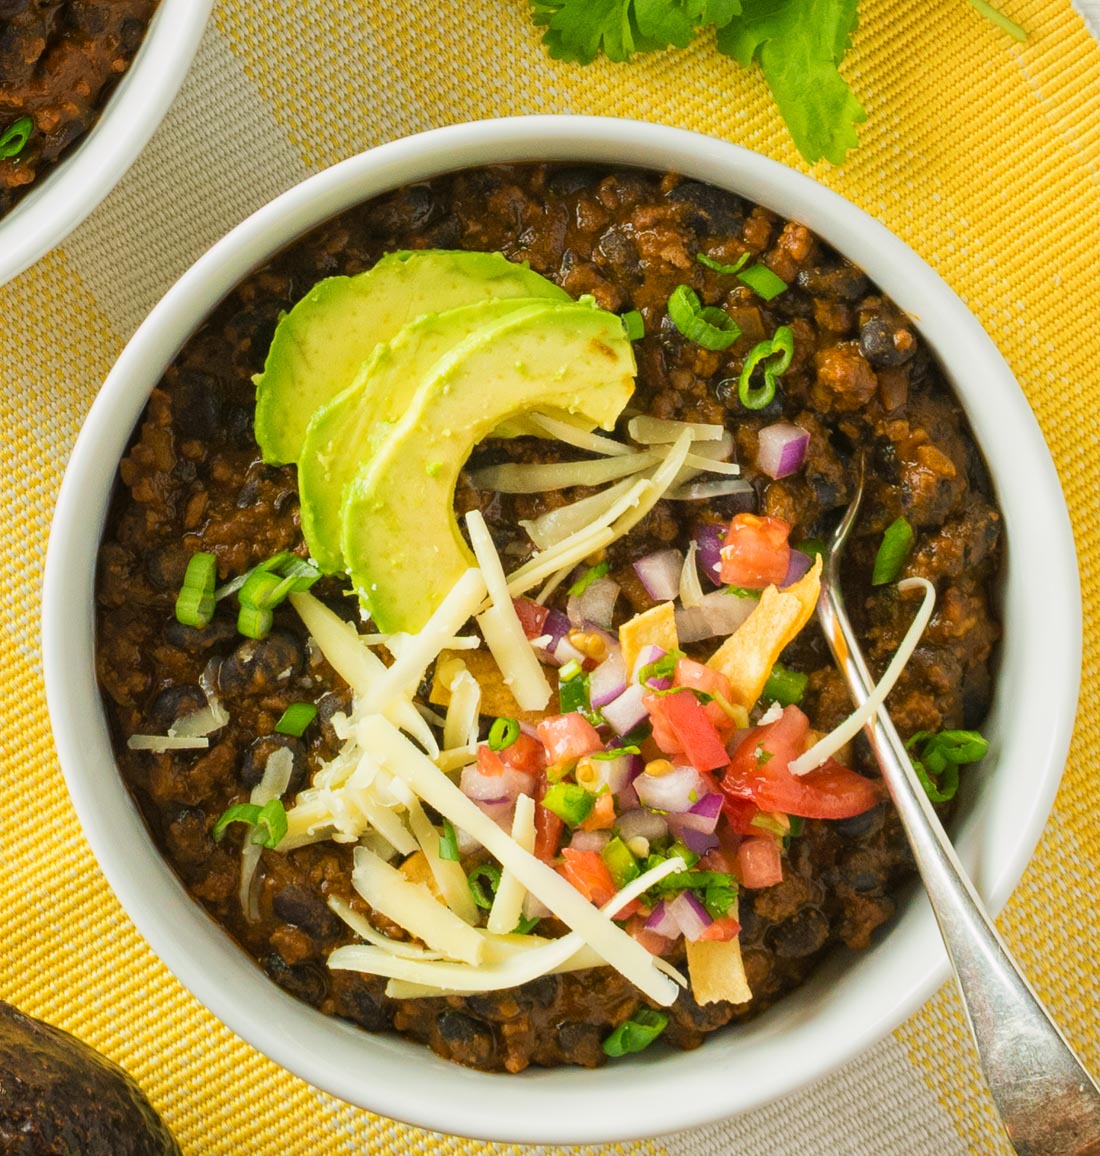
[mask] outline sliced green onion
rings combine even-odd
[[[724,593],[730,595],[742,598],[760,599],[762,591],[733,585],[729,585],[724,589]]]
[[[501,872],[497,866],[488,863],[479,865],[472,870],[468,877],[469,890],[476,906],[484,910],[489,910],[492,906],[493,900],[500,882]]]
[[[450,820],[443,819],[443,830],[439,840],[439,846],[438,850],[440,859],[448,861],[459,861],[460,857],[455,829]]]
[[[547,788],[541,804],[560,818],[570,827],[577,827],[589,816],[595,804],[595,796],[579,785],[565,782],[558,782]]]
[[[243,822],[251,826],[255,824],[260,814],[261,808],[258,804],[250,803],[241,803],[230,806],[218,819],[211,833],[215,841],[221,841],[229,825],[235,822]]]
[[[517,934],[526,935],[531,933],[540,921],[539,917],[521,917],[512,934]]]
[[[200,552],[191,556],[186,569],[183,584],[175,604],[175,614],[178,621],[186,626],[205,627],[211,621],[215,610],[215,600],[214,593],[217,564],[215,554]]]
[[[772,338],[759,342],[750,352],[744,363],[739,380],[738,397],[744,408],[755,410],[764,408],[773,400],[776,390],[776,378],[780,376],[789,368],[794,350],[792,330],[786,326],[779,326]],[[764,385],[753,388],[751,384],[752,373],[763,362]]]
[[[272,799],[261,808],[255,822],[255,828],[250,841],[269,849],[275,849],[286,835],[288,828],[287,818],[284,806],[280,799]]]
[[[11,124],[0,136],[0,158],[11,158],[19,155],[27,143],[34,129],[34,122],[30,116],[23,116]]]
[[[491,726],[488,737],[488,744],[491,750],[499,752],[512,746],[518,739],[521,732],[519,723],[516,719],[507,717],[498,717]]]
[[[766,301],[770,301],[783,292],[788,288],[788,284],[779,277],[771,270],[763,265],[755,265],[738,274],[738,279]]]
[[[988,741],[978,731],[917,732],[906,743],[906,750],[912,752],[917,746],[921,748],[911,760],[918,778],[932,802],[946,802],[953,798],[959,786],[959,766],[979,761],[988,751]]]
[[[606,760],[613,760],[623,756],[640,754],[640,749],[637,745],[630,744],[603,751],[593,753],[587,757],[592,759],[601,761]]]
[[[886,528],[875,558],[872,576],[872,585],[883,585],[892,583],[898,580],[913,544],[914,536],[913,528],[904,516],[900,516]]]
[[[266,638],[271,631],[274,621],[274,616],[272,610],[259,608],[252,606],[242,606],[238,612],[237,626],[238,632],[245,637],[260,640]]]
[[[249,606],[258,609],[271,609],[282,600],[278,596],[283,580],[280,576],[268,571],[255,569],[238,592],[238,597],[242,607]]]
[[[621,1024],[603,1041],[602,1048],[607,1056],[614,1057],[642,1051],[654,1042],[666,1028],[669,1021],[666,1014],[651,1008],[643,1007],[637,1011],[633,1017]]]
[[[724,264],[702,253],[697,254],[697,261],[706,267],[722,275],[735,275],[739,273],[751,258],[752,254],[746,251],[735,264]]]
[[[301,737],[307,727],[314,719],[318,712],[317,708],[314,704],[305,702],[296,702],[289,705],[276,724],[274,729],[278,733],[294,737]]]
[[[720,351],[729,348],[741,334],[740,328],[728,314],[716,307],[703,307],[698,296],[690,286],[681,284],[674,290],[667,303],[668,314],[674,325],[686,338],[709,350]]]
[[[621,315],[621,319],[628,340],[635,341],[639,340],[645,336],[645,324],[643,316],[639,311],[634,310]]]
[[[639,670],[638,680],[640,684],[648,688],[651,680],[661,678],[669,678],[674,675],[676,666],[679,660],[684,657],[683,651],[674,650],[667,653],[654,662],[645,665]]]
[[[610,562],[606,559],[585,570],[580,577],[568,588],[568,594],[572,596],[579,596],[595,581],[607,575],[610,569]]]
[[[807,674],[792,670],[777,662],[773,666],[760,695],[785,707],[800,703],[803,697],[809,680]]]

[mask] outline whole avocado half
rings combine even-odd
[[[174,1137],[138,1086],[124,1070],[66,1032],[31,1017],[0,1000],[0,1152],[12,1156],[182,1156]]]

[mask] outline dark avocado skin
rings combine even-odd
[[[0,1152],[5,1156],[182,1156],[175,1139],[134,1081],[118,1066],[66,1032],[30,1017],[0,1000]]]

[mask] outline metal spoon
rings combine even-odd
[[[903,745],[884,707],[864,729],[906,833],[951,961],[986,1080],[1015,1151],[1028,1156],[1087,1156],[1100,1153],[1100,1089],[1081,1064],[1013,960],[960,863],[918,779]],[[857,707],[867,698],[874,684],[845,610],[839,580],[840,558],[857,516],[864,487],[862,462],[856,493],[829,543],[816,615]]]

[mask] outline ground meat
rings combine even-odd
[[[26,144],[16,155],[0,158],[0,216],[7,212],[22,194],[94,125],[102,106],[139,48],[158,0],[0,0],[0,135],[27,116],[34,124]]]
[[[246,801],[276,749],[292,751],[294,792],[339,750],[338,717],[352,705],[349,689],[307,642],[294,611],[278,607],[273,632],[261,643],[238,636],[232,599],[222,600],[210,625],[200,630],[175,621],[173,605],[188,558],[198,549],[215,554],[220,582],[285,549],[304,555],[294,469],[265,466],[252,439],[253,386],[277,319],[321,277],[366,270],[387,250],[428,246],[497,250],[613,310],[639,309],[645,317],[633,410],[729,426],[751,494],[704,502],[663,501],[606,554],[623,618],[654,605],[631,564],[643,553],[688,543],[696,527],[750,508],[791,522],[794,541],[824,537],[851,496],[858,455],[865,455],[869,491],[843,573],[849,610],[876,673],[884,669],[911,621],[913,600],[868,582],[883,529],[905,515],[917,537],[903,573],[927,577],[938,589],[936,617],[888,702],[903,738],[919,730],[978,725],[988,704],[998,628],[990,607],[1002,525],[963,416],[911,323],[854,268],[801,225],[703,183],[633,170],[531,165],[469,170],[400,190],[324,223],[237,287],[182,349],[152,397],[125,457],[99,560],[97,666],[121,769],[154,838],[191,893],[281,987],[322,1010],[374,1031],[394,1029],[465,1065],[512,1071],[535,1065],[602,1065],[606,1034],[647,1004],[639,992],[610,968],[542,977],[517,989],[466,997],[390,1000],[384,980],[325,968],[327,954],[355,938],[327,905],[338,896],[386,935],[406,940],[407,933],[363,902],[350,884],[352,847],[330,842],[263,853],[256,877],[257,920],[246,918],[240,905],[240,825],[215,842],[212,827],[227,806]],[[913,866],[893,807],[884,802],[859,816],[834,822],[810,820],[785,843],[782,884],[739,895],[740,939],[752,1001],[700,1006],[686,993],[671,1008],[664,1040],[676,1047],[697,1047],[709,1032],[752,1018],[800,983],[835,944],[865,948],[894,911],[894,897]],[[481,509],[509,566],[530,555],[531,543],[519,522],[595,492],[582,486],[546,494],[508,496],[480,491],[464,472],[456,497],[457,510]],[[817,728],[827,731],[850,712],[848,694],[819,633],[811,626],[786,650],[783,662],[810,675],[803,705]],[[214,684],[230,717],[206,752],[130,752],[124,742],[133,732],[163,732],[176,718],[202,706]],[[791,327],[795,353],[774,400],[758,412],[741,406],[736,382],[749,351],[781,323]],[[681,283],[737,320],[743,335],[726,351],[703,350],[669,323],[664,304]],[[797,423],[811,435],[799,473],[776,482],[754,466],[759,430],[778,419]],[[695,260],[700,251],[729,264],[747,252],[790,285],[770,302]],[[581,457],[528,437],[480,445],[470,466]],[[300,700],[318,704],[318,720],[299,739],[273,733],[282,711]],[[325,580],[313,591],[346,621],[356,616],[339,580]],[[851,745],[852,766],[867,776],[878,774],[861,739]]]

